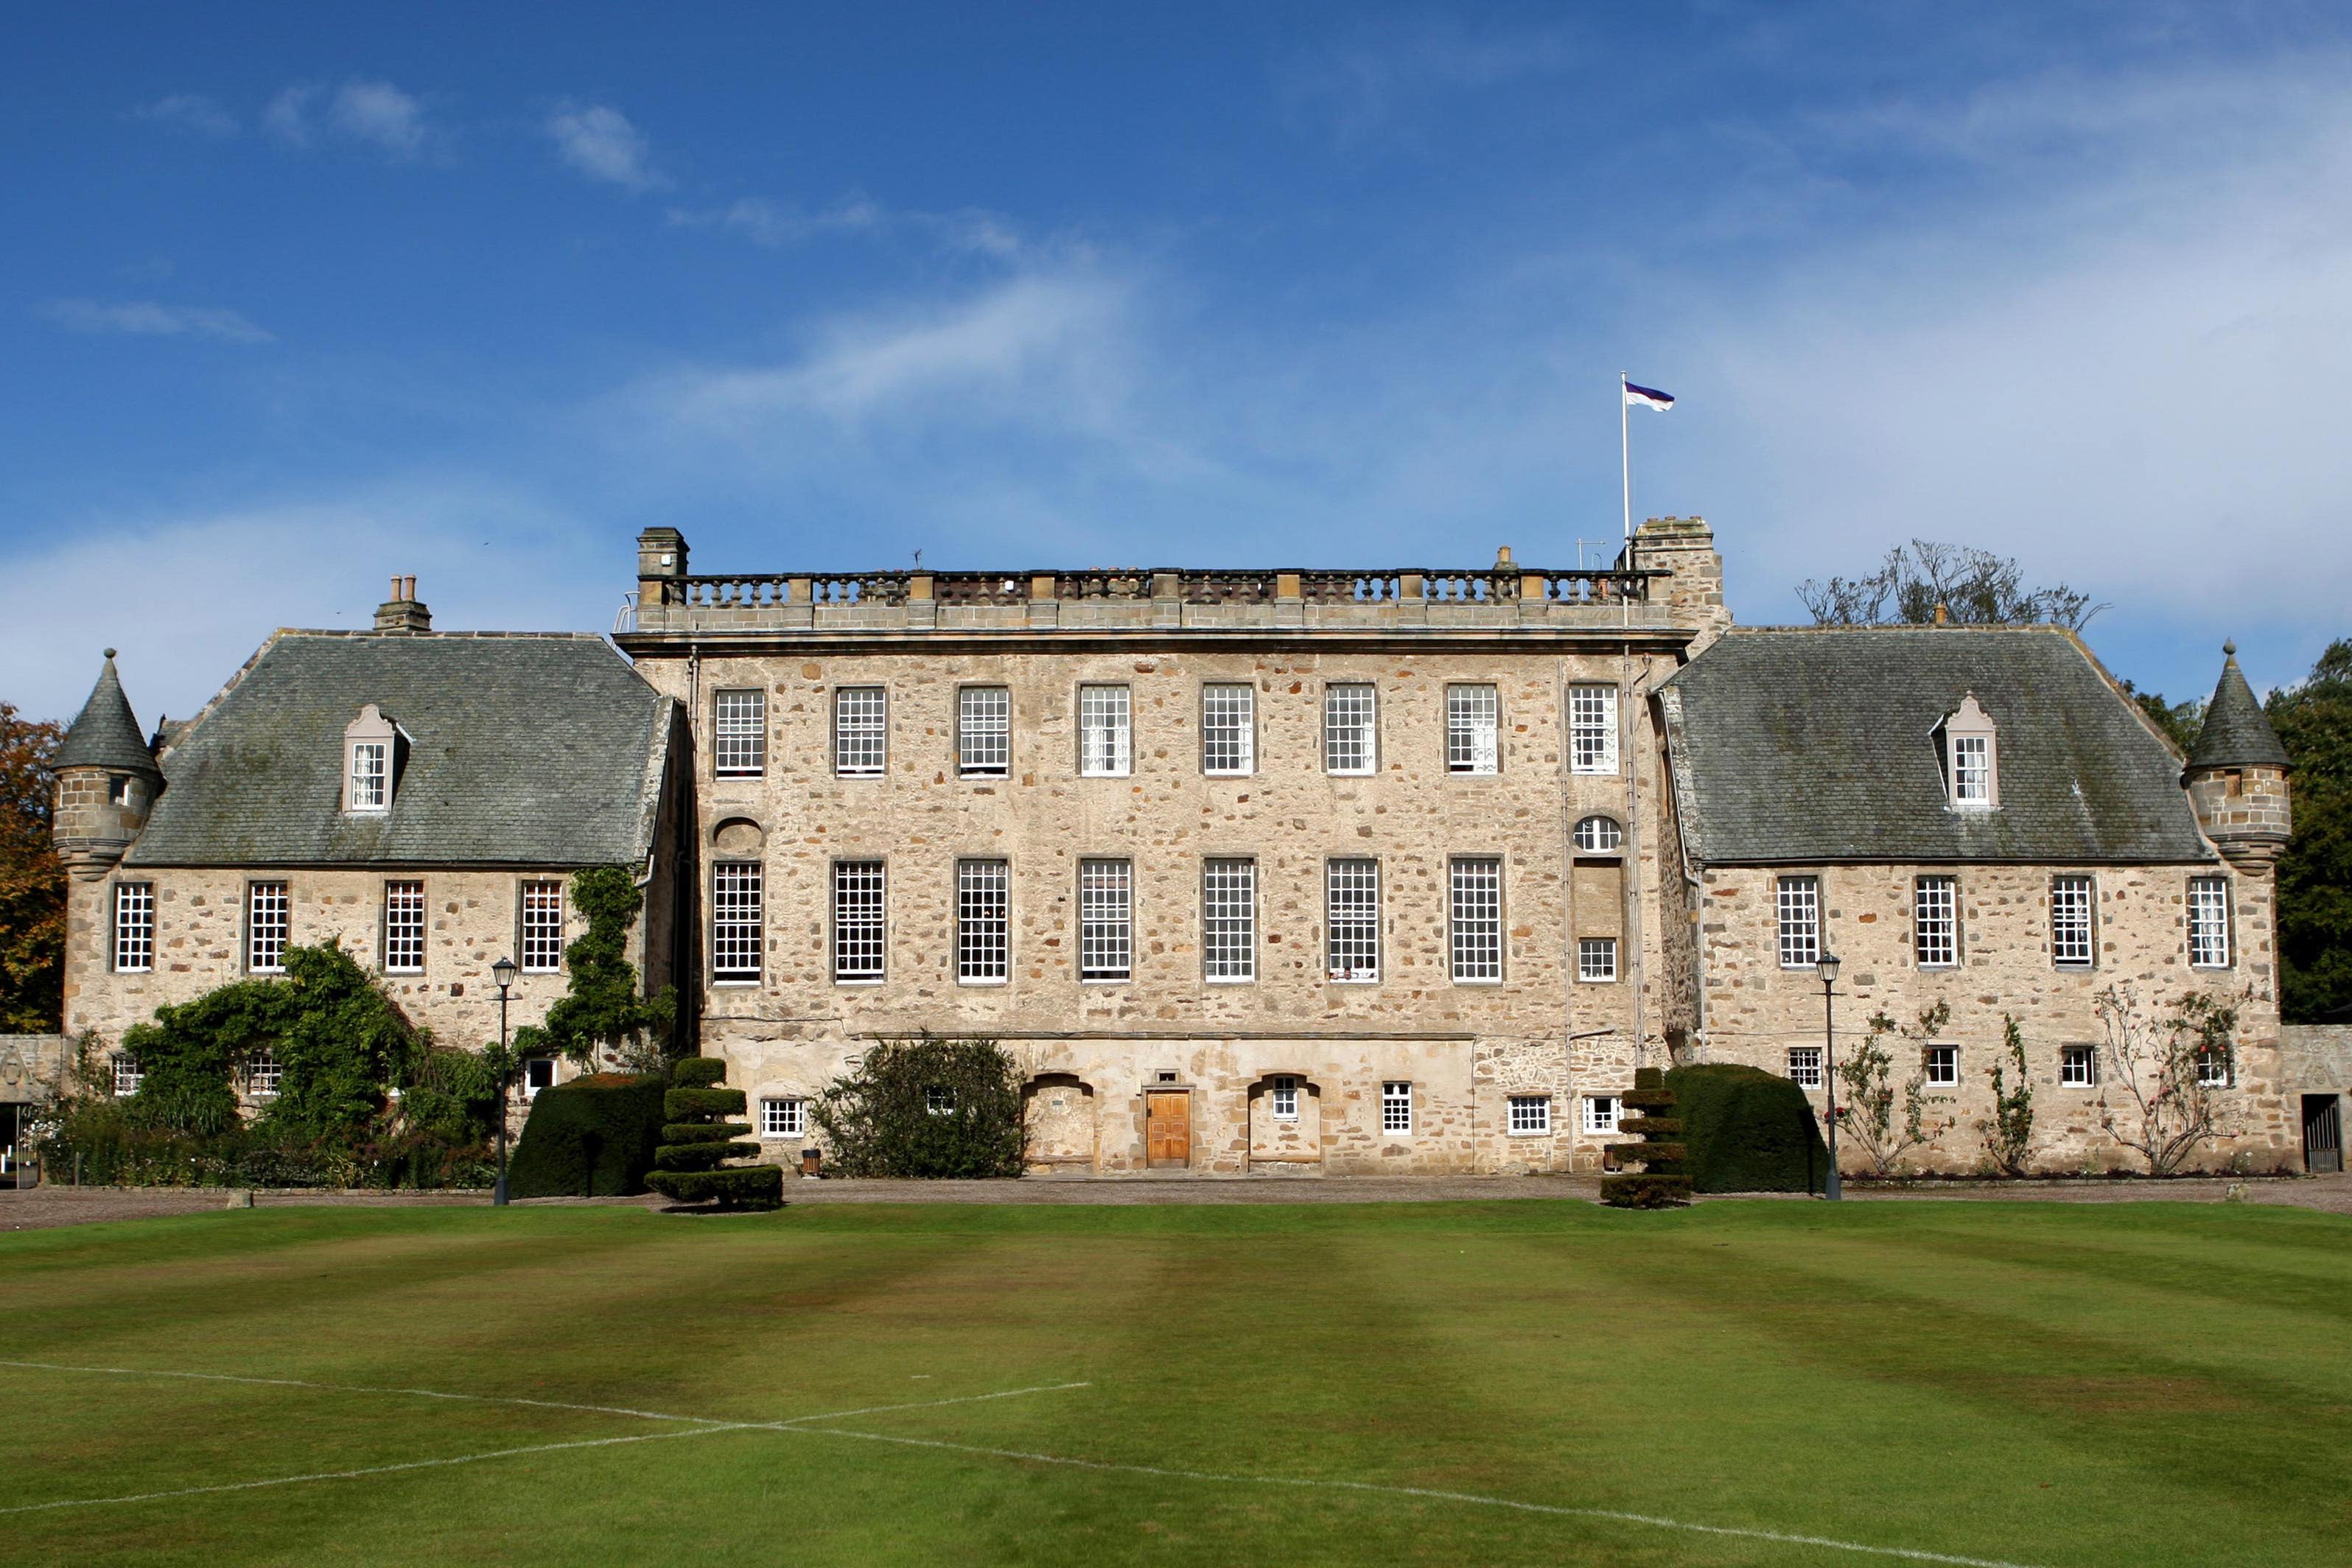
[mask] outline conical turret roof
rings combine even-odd
[[[2225,664],[2188,762],[2190,768],[2265,765],[2284,768],[2289,765],[2288,756],[2241,670],[2234,655],[2234,643],[2224,643]]]
[[[121,687],[114,662],[115,650],[110,648],[100,675],[86,704],[65,735],[52,762],[53,768],[95,766],[161,779],[160,773]]]

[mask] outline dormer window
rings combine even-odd
[[[390,810],[396,784],[401,739],[396,724],[371,703],[346,728],[343,737],[343,811],[352,814],[382,814]]]
[[[1971,691],[1964,696],[1961,705],[1940,725],[1948,803],[1958,810],[1990,810],[1999,805],[1998,762],[1995,726]]]

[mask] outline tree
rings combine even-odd
[[[2137,706],[2175,745],[2184,754],[2192,749],[2201,728],[2206,707],[2205,700],[2196,699],[2176,703],[2168,702],[2160,693],[2138,689],[2127,678],[2120,682],[2124,690]]]
[[[1666,1086],[1663,1068],[1637,1068],[1633,1090],[1621,1097],[1621,1104],[1638,1114],[1621,1120],[1618,1131],[1639,1138],[1640,1142],[1605,1145],[1606,1153],[1624,1164],[1641,1163],[1640,1173],[1618,1172],[1602,1177],[1601,1202],[1612,1206],[1649,1209],[1687,1205],[1691,1199],[1692,1177],[1687,1173],[1688,1146],[1683,1140],[1685,1122],[1673,1115],[1678,1098]]]
[[[2020,1026],[2012,1015],[2004,1015],[2003,1040],[2007,1061],[1997,1056],[1988,1074],[1993,1104],[1992,1117],[1976,1122],[1988,1160],[1998,1172],[2014,1177],[2024,1176],[2034,1119],[2032,1088]],[[2014,1088],[2008,1080],[2013,1073]]]
[[[2336,639],[2320,655],[2305,682],[2271,694],[2266,712],[2289,756],[2294,834],[2277,865],[2277,917],[2282,973],[2281,1004],[2287,1022],[2322,1022],[2352,1016],[2352,639]]]
[[[1853,579],[1832,576],[1825,583],[1810,579],[1798,588],[1799,596],[1819,625],[1935,625],[1939,608],[1953,624],[1987,626],[2053,623],[2078,630],[2105,605],[2094,605],[2089,595],[2061,584],[2028,590],[2022,584],[2022,570],[2016,561],[1979,548],[1916,540],[1889,551],[1876,572]]]
[[[725,1064],[719,1058],[697,1057],[677,1061],[674,1086],[665,1092],[663,1111],[667,1119],[646,1184],[681,1205],[714,1201],[719,1208],[776,1207],[781,1204],[782,1170],[771,1164],[728,1165],[730,1159],[756,1158],[759,1144],[747,1141],[751,1131],[747,1122],[729,1120],[745,1114],[748,1098],[743,1090],[716,1087],[725,1077]]]
[[[572,879],[572,905],[588,920],[588,931],[565,947],[568,990],[550,1007],[542,1025],[523,1026],[516,1032],[514,1054],[520,1058],[551,1051],[568,1056],[586,1070],[595,1070],[600,1054],[609,1054],[629,1072],[658,1074],[667,1070],[677,999],[670,986],[650,999],[640,995],[637,972],[626,956],[626,937],[642,906],[642,895],[631,873],[617,865],[583,869]]]
[[[49,765],[64,730],[56,722],[24,721],[13,705],[0,701],[0,1033],[53,1033],[61,1027],[63,960],[66,929],[66,873],[50,837],[55,779]]]
[[[942,1037],[926,1035],[879,1041],[866,1052],[855,1071],[830,1085],[812,1105],[813,1117],[829,1145],[831,1160],[847,1175],[929,1178],[1018,1177],[1025,1165],[1026,1138],[1021,1068],[992,1039]]]
[[[2095,1004],[2106,1042],[2097,1107],[2101,1127],[2120,1143],[2142,1155],[2152,1176],[2173,1174],[2200,1144],[2236,1133],[2236,1123],[2222,1092],[2234,1081],[2233,1041],[2239,1015],[2237,1007],[2213,994],[2186,993],[2168,1012],[2151,1017],[2134,986],[2107,986]]]
[[[1906,1028],[1883,1011],[1870,1019],[1868,1036],[1836,1068],[1844,1091],[1835,1110],[1837,1124],[1853,1139],[1880,1177],[1895,1174],[1906,1152],[1930,1143],[1954,1124],[1952,1117],[1931,1121],[1928,1107],[1948,1102],[1949,1098],[1927,1091],[1924,1054],[1950,1019],[1949,1005],[1939,1001],[1918,1014],[1916,1028]],[[1916,1067],[1898,1092],[1892,1080],[1893,1058],[1881,1042],[1891,1033],[1907,1039],[1916,1047]]]

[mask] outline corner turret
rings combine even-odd
[[[143,826],[164,782],[121,685],[114,661],[117,650],[109,647],[103,669],[87,702],[60,743],[52,765],[57,781],[52,833],[61,859],[73,875],[87,881],[104,876],[119,860]]]
[[[2289,759],[2236,662],[2234,642],[2224,643],[2225,664],[2182,777],[2201,827],[2225,857],[2246,870],[2263,870],[2273,863],[2289,839],[2292,825],[2287,776]]]

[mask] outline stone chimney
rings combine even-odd
[[[91,881],[110,872],[142,830],[164,782],[121,686],[114,661],[117,650],[108,647],[100,675],[89,700],[61,742],[51,765],[56,780],[52,832],[60,858],[74,877]]]
[[[2268,870],[2285,846],[2293,829],[2287,777],[2288,757],[2234,658],[2234,642],[2224,642],[2225,664],[2183,775],[2200,825],[2224,856],[2245,871]]]
[[[642,531],[639,538],[638,604],[641,609],[658,606],[671,602],[670,584],[688,575],[688,545],[681,531],[668,527],[650,527]]]
[[[1722,562],[1707,522],[1701,517],[1647,519],[1639,528],[1619,564],[1643,570],[1667,570],[1674,574],[1652,584],[1653,602],[1663,602],[1674,611],[1676,620],[1698,630],[1687,652],[1694,658],[1732,626],[1732,616],[1725,602]]]
[[[416,596],[416,578],[413,575],[402,576],[392,577],[390,598],[375,609],[374,630],[380,633],[404,635],[426,633],[432,629],[429,610]]]

